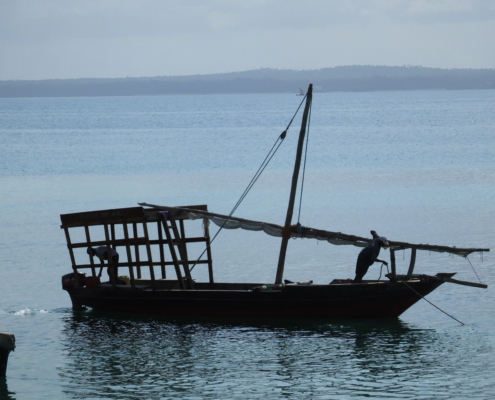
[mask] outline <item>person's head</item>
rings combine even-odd
[[[89,247],[87,249],[87,254],[91,256],[94,256],[95,254],[95,250],[93,248]]]
[[[386,238],[387,237],[382,236],[380,238],[379,236],[380,245],[381,243],[381,248],[386,249],[390,246]]]

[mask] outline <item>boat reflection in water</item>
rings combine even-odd
[[[459,349],[466,338],[454,335],[445,335],[434,330],[417,329],[396,319],[376,321],[333,321],[290,319],[271,320],[261,319],[221,319],[154,317],[118,317],[114,314],[90,311],[67,314],[61,340],[67,359],[66,365],[59,372],[67,397],[82,398],[178,398],[182,396],[202,398],[249,398],[270,394],[289,397],[302,398],[351,390],[355,393],[368,393],[368,397],[389,397],[399,393],[441,393],[444,385],[455,385],[457,393],[473,391],[472,379],[453,369],[453,359],[459,359]],[[472,349],[468,346],[461,357],[467,368],[475,361],[478,345],[473,344]],[[444,376],[448,373],[449,382],[430,382],[428,378]]]

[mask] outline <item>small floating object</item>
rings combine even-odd
[[[11,351],[14,351],[15,347],[15,337],[12,333],[0,332],[0,377],[5,377],[7,368],[8,358]]]

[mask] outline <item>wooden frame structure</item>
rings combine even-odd
[[[98,265],[94,263],[93,256],[89,256],[89,263],[83,264],[76,262],[75,249],[103,246],[107,246],[107,254],[111,254],[110,248],[121,254],[125,253],[127,260],[123,262],[119,261],[117,267],[124,267],[128,271],[131,289],[135,289],[141,284],[149,284],[152,290],[156,290],[159,282],[167,279],[166,266],[174,266],[176,279],[172,279],[181,290],[194,289],[194,281],[191,274],[191,264],[207,264],[210,285],[214,283],[214,279],[210,245],[209,226],[209,221],[204,218],[203,235],[194,237],[186,237],[184,221],[185,217],[166,211],[147,210],[142,207],[126,208],[77,213],[61,215],[62,228],[65,233],[73,271],[76,275],[82,271],[88,270],[93,278],[100,277],[102,270],[97,273]],[[188,254],[188,243],[204,243],[206,250],[206,259],[190,261]],[[103,230],[104,240],[92,240],[90,232],[90,227],[100,226]],[[74,229],[83,229],[85,240],[73,242],[71,234]],[[207,211],[206,205],[186,207],[193,210]],[[158,239],[150,238],[150,229],[156,229]],[[143,279],[143,267],[149,271],[149,279]],[[117,238],[116,231],[122,229],[123,238]],[[112,257],[108,257],[108,267],[112,268],[113,264]],[[111,277],[110,284],[115,288],[116,280]],[[154,260],[153,253],[159,254],[158,260]],[[140,250],[140,246],[145,248],[144,252]],[[171,259],[166,258],[167,253]],[[153,252],[156,247],[158,251]]]

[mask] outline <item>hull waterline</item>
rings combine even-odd
[[[277,317],[300,318],[344,318],[359,319],[392,318],[400,315],[424,296],[439,287],[444,282],[433,281],[411,281],[407,283],[379,282],[356,284],[340,284],[297,286],[287,286],[281,290],[268,290],[264,291],[246,290],[133,290],[129,287],[123,286],[114,288],[102,286],[95,288],[72,288],[68,290],[75,310],[89,307],[96,310],[143,314],[190,316],[235,317]]]

